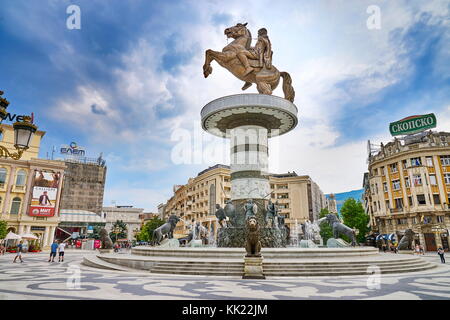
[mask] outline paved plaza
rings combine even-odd
[[[430,270],[412,274],[388,275],[381,275],[379,281],[373,276],[357,276],[333,278],[325,277],[299,278],[271,278],[264,280],[244,280],[237,277],[218,277],[167,275],[157,275],[141,272],[130,273],[96,269],[80,265],[83,255],[93,253],[68,250],[64,263],[47,263],[48,253],[34,253],[24,254],[24,263],[12,263],[15,254],[0,256],[0,300],[17,299],[127,299],[135,300],[140,299],[183,300],[206,299],[216,300],[239,299],[386,299],[450,299],[450,263],[441,264],[437,255],[431,253],[421,258],[437,263],[438,267]]]

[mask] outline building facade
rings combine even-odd
[[[0,159],[0,219],[7,222],[8,230],[20,234],[31,233],[38,237],[37,241],[42,249],[47,249],[53,241],[56,228],[60,220],[59,212],[62,184],[64,177],[65,164],[57,161],[37,159],[41,140],[45,133],[42,131],[37,131],[33,136],[29,149],[25,151],[20,160],[4,159]],[[30,209],[35,204],[33,201],[33,190],[43,172],[47,176],[58,176],[57,180],[52,181],[53,185],[47,190],[52,190],[55,199],[52,198],[50,203],[37,208],[45,209],[43,210],[37,209],[38,213]],[[15,152],[14,143],[14,131],[11,125],[2,125],[3,133],[2,131],[1,142],[10,152]],[[41,179],[40,183],[47,182]],[[39,187],[43,190],[47,187]]]
[[[126,224],[127,228],[127,240],[131,241],[136,239],[136,234],[140,231],[142,223],[142,217],[144,209],[140,208],[134,208],[131,206],[116,206],[112,207],[103,207],[103,215],[106,220],[106,225],[105,227],[108,232],[112,232],[113,226],[118,220],[122,221]]]
[[[166,220],[171,213],[177,214],[182,219],[177,225],[174,234],[177,238],[185,236],[189,233],[189,224],[194,220],[201,223],[210,230],[216,233],[219,226],[215,216],[216,204],[224,207],[227,200],[231,200],[231,174],[229,166],[218,164],[201,172],[194,178],[189,179],[187,184],[174,186],[174,195],[165,203],[164,215]],[[269,178],[271,192],[270,196],[273,202],[278,201],[280,210],[279,214],[285,216],[285,222],[291,230],[296,223],[302,223],[308,220],[312,221],[317,219],[321,209],[326,206],[326,198],[316,183],[308,176],[299,176],[294,172],[285,174],[272,174]]]
[[[66,167],[66,171],[61,200],[61,208],[67,211],[70,210],[83,210],[93,212],[100,215],[102,211],[106,174],[107,168],[104,161],[100,158],[96,159],[84,158],[77,159],[68,159],[64,160]]]
[[[407,229],[412,229],[416,234],[415,242],[424,245],[427,251],[434,251],[441,246],[448,250],[448,240],[450,224],[450,133],[429,131],[412,136],[407,136],[403,141],[396,138],[392,141],[385,145],[381,144],[381,149],[377,154],[369,156],[368,173],[365,174],[363,184],[365,191],[364,196],[366,212],[370,215],[372,230],[381,234],[401,234]]]

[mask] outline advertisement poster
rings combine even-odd
[[[33,216],[50,217],[55,215],[56,200],[57,200],[59,182],[60,178],[60,174],[56,173],[40,171],[36,171],[35,176],[34,184],[32,190],[32,197],[30,206],[29,211],[29,216]]]

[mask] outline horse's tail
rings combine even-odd
[[[280,76],[283,77],[283,91],[286,99],[292,102],[294,101],[295,96],[295,92],[293,87],[292,86],[292,80],[289,73],[285,72],[280,72]]]

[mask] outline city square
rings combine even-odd
[[[273,316],[271,305],[296,300],[450,300],[450,264],[445,260],[450,249],[450,94],[448,2],[444,0],[369,3],[364,1],[230,1],[224,4],[213,1],[128,1],[110,0],[44,1],[32,4],[24,0],[1,0],[0,39],[9,48],[2,53],[0,92],[0,301],[148,300],[174,304],[158,308],[175,317]]]

